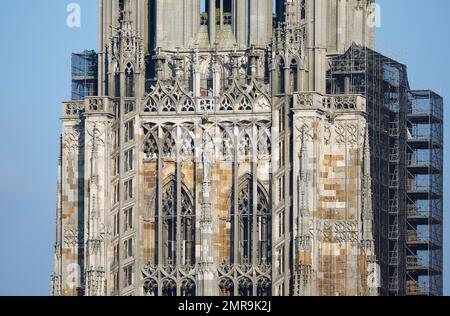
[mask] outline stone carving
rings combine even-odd
[[[167,129],[163,129],[162,147],[162,153],[165,159],[175,159],[176,155],[176,142],[173,135],[171,131]]]
[[[92,112],[101,112],[105,110],[104,100],[102,99],[96,98],[92,98],[88,100],[89,106],[89,111]]]
[[[82,242],[79,238],[79,233],[78,229],[71,225],[66,225],[64,228],[64,234],[63,241],[64,247],[70,248],[71,247],[76,247]]]
[[[80,102],[78,103],[69,103],[65,105],[65,114],[68,116],[73,116],[78,117],[84,113],[85,109],[84,103]]]
[[[64,132],[63,141],[63,148],[66,150],[69,155],[72,154],[76,153],[83,144],[82,145],[81,133],[80,128],[76,127],[72,129]]]
[[[250,136],[246,133],[245,132],[241,139],[239,143],[238,149],[240,156],[241,159],[243,159],[250,154],[251,146],[250,140]]]
[[[222,148],[223,158],[225,161],[229,161],[233,160],[233,142],[229,134],[226,130],[223,130],[222,137]]]
[[[358,129],[359,129],[358,124],[354,123],[350,123],[348,124],[347,125],[347,138],[348,144],[352,145],[353,146],[358,145],[359,140],[359,136]]]
[[[260,129],[260,134],[258,144],[258,159],[263,160],[263,159],[267,159],[270,157],[271,153],[271,144],[269,131],[266,129]]]
[[[98,149],[100,147],[104,147],[105,143],[103,138],[105,129],[108,123],[103,121],[96,122],[92,121],[90,121],[86,123],[86,131],[89,137],[88,144],[89,148],[93,148],[94,146]]]
[[[222,293],[226,293],[229,295],[233,295],[234,288],[234,284],[232,280],[229,278],[221,278],[219,281],[219,287],[222,292]]]
[[[346,142],[346,125],[342,123],[336,123],[335,126],[335,130],[336,140],[335,140],[338,145],[344,145]]]
[[[325,125],[324,123],[324,141],[325,145],[329,145],[330,144],[332,135],[331,128],[332,127],[331,124],[326,123]]]
[[[346,242],[353,242],[355,243],[359,241],[358,230],[358,225],[356,221],[342,221],[338,222],[334,222],[334,239],[340,243],[341,244],[345,243]]]
[[[144,142],[143,149],[145,155],[145,159],[148,160],[156,160],[158,157],[159,152],[158,145],[156,140],[152,134],[149,134],[145,140]]]
[[[194,141],[188,134],[184,134],[186,135],[182,138],[182,144],[180,150],[180,155],[181,161],[185,162],[190,161],[193,159],[194,155]]]

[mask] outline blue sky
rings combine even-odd
[[[49,295],[55,230],[56,186],[59,134],[60,101],[70,98],[70,52],[97,48],[97,0],[75,0],[82,8],[81,28],[71,29],[66,26],[66,5],[73,1],[59,0],[3,0],[0,12],[0,37],[3,43],[0,52],[0,60],[4,61],[0,80],[0,104],[2,111],[0,119],[0,251],[2,259],[0,263],[0,295]],[[450,101],[450,88],[448,84],[450,65],[447,55],[450,48],[450,18],[450,0],[378,0],[381,10],[381,26],[377,31],[377,48],[382,52],[408,65],[411,88],[432,88]],[[450,284],[446,268],[446,293],[450,295]],[[445,239],[449,240],[450,226],[447,222]],[[445,190],[450,183],[447,172],[445,176]],[[447,159],[450,148],[446,147],[445,155]],[[450,253],[446,251],[446,259],[450,260]],[[446,136],[449,131],[449,123],[446,127]],[[450,202],[446,196],[445,207]]]

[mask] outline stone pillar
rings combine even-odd
[[[216,52],[213,56],[212,60],[213,84],[213,96],[216,97],[220,97],[221,87],[221,73],[220,64],[217,58],[217,54]]]
[[[217,269],[214,262],[213,242],[214,234],[214,228],[211,207],[211,166],[215,158],[215,155],[213,139],[211,139],[205,130],[203,133],[203,142],[202,165],[203,170],[202,183],[202,205],[200,222],[201,250],[198,278],[199,283],[198,296],[218,296],[218,284]]]
[[[201,91],[201,74],[199,71],[199,53],[198,48],[193,49],[192,60],[193,58],[192,67],[192,82],[193,94],[195,98],[196,98],[200,97]]]
[[[209,23],[208,26],[210,43],[211,47],[213,47],[215,43],[216,39],[216,4],[215,0],[210,0],[209,2],[208,15],[208,19]]]
[[[86,142],[85,159],[85,179],[87,179],[87,186],[85,189],[85,241],[85,294],[88,296],[103,296],[107,295],[106,284],[106,250],[108,245],[106,243],[106,218],[108,201],[106,188],[109,187],[108,166],[108,144],[107,140],[109,134],[108,130],[109,124],[108,112],[109,106],[106,99],[96,98],[90,98],[86,100],[87,111],[85,125],[85,138]]]

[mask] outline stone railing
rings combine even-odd
[[[69,118],[77,119],[81,118],[85,111],[85,102],[83,101],[67,101],[62,103],[61,112],[62,118],[71,119]]]
[[[100,113],[109,114],[114,114],[115,109],[114,108],[114,101],[111,99],[107,97],[87,97],[85,100],[85,104],[86,114],[98,114],[96,113],[102,114]]]
[[[115,100],[107,97],[86,97],[85,100],[80,100],[68,101],[62,102],[62,119],[80,119],[83,115],[96,114],[105,114],[114,115],[116,110]]]
[[[337,111],[355,111],[366,112],[366,99],[360,95],[323,95],[318,93],[310,92],[300,92],[293,95],[293,109],[310,110]]]

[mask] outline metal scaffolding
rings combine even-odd
[[[408,112],[408,136],[407,159],[408,176],[407,191],[408,196],[407,215],[407,295],[442,295],[442,285],[443,255],[442,250],[443,196],[443,99],[433,91],[423,90],[421,91],[411,91]]]
[[[355,44],[344,55],[331,56],[331,67],[327,74],[327,92],[331,94],[360,94],[366,97],[370,135],[373,204],[377,253],[381,269],[381,295],[398,295],[417,294],[412,289],[416,285],[423,288],[424,274],[428,276],[429,291],[422,291],[418,294],[437,295],[442,287],[442,268],[431,275],[435,268],[424,270],[414,266],[413,262],[423,262],[422,257],[427,257],[428,262],[436,262],[438,266],[442,266],[442,249],[442,224],[442,199],[438,198],[442,193],[442,168],[442,132],[442,99],[430,92],[426,103],[422,96],[423,92],[411,91],[405,66],[370,49]],[[440,219],[440,225],[436,226],[434,219],[428,219],[426,228],[419,226],[415,217],[409,218],[410,208],[414,209],[415,200],[426,200]],[[437,167],[423,168],[411,167],[409,162],[415,157],[413,149],[433,147],[429,157],[434,157],[433,164]],[[412,243],[413,236],[419,229],[428,232],[429,242],[420,246]],[[433,186],[424,192],[422,188],[418,197],[415,191],[411,191],[411,185],[427,183]],[[418,114],[416,108],[428,104],[428,112]],[[418,252],[425,248],[429,251],[425,254]],[[436,152],[434,147],[438,147],[441,152]],[[427,154],[420,152],[420,157]],[[416,139],[419,134],[422,139]]]
[[[98,54],[94,51],[89,51],[87,50],[81,53],[72,53],[72,100],[82,100],[88,96],[93,96],[97,95],[98,66]]]

